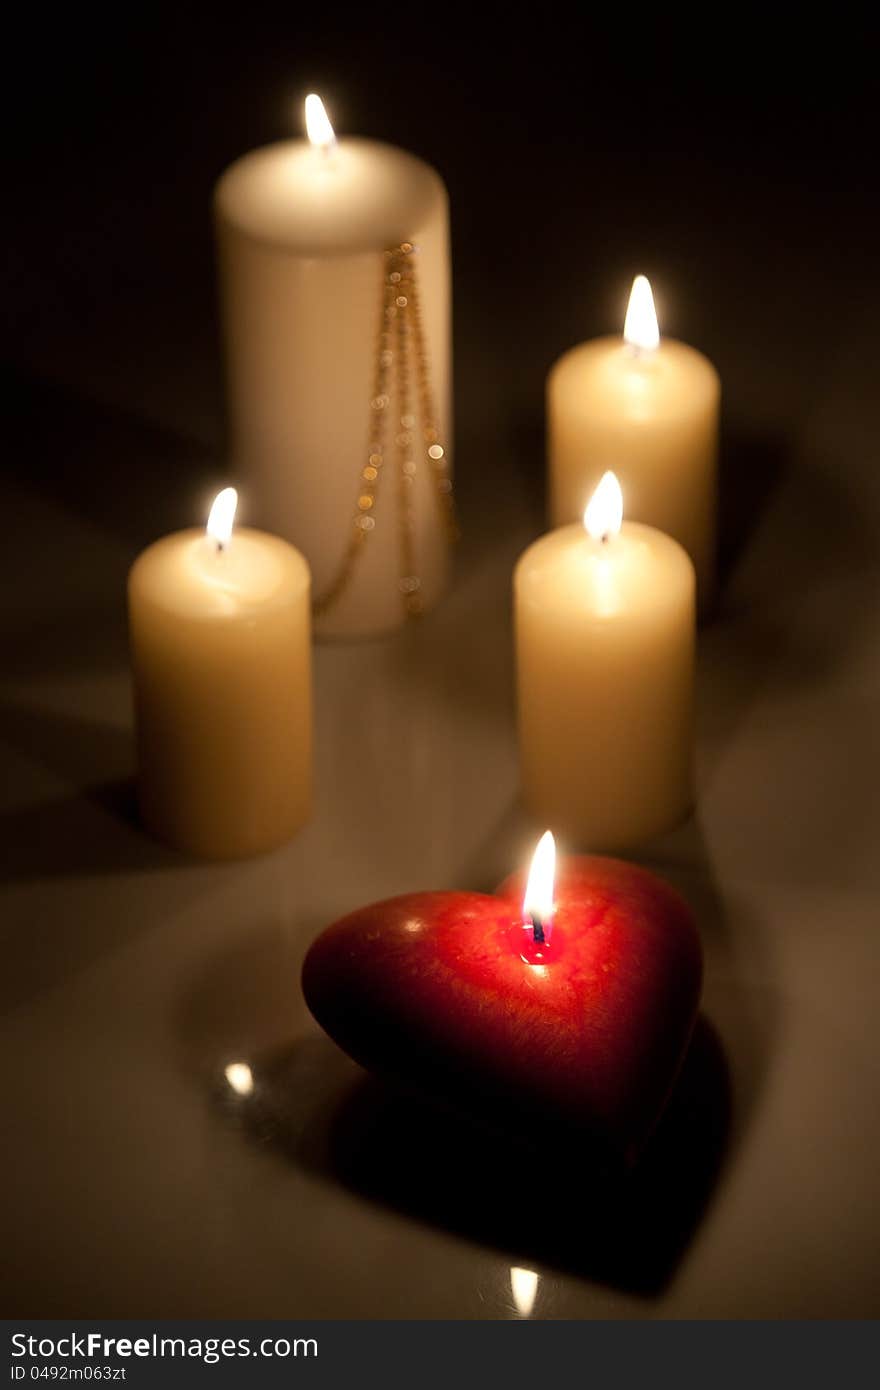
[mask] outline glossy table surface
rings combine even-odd
[[[786,467],[768,473],[762,455],[729,443],[747,503],[719,610],[700,638],[697,817],[640,857],[679,884],[698,910],[708,958],[699,1054],[641,1175],[618,1184],[549,1149],[524,1182],[516,1149],[364,1081],[309,1020],[297,984],[303,950],[322,925],[361,903],[417,887],[488,888],[525,856],[536,832],[517,809],[508,580],[516,554],[541,526],[528,486],[497,488],[489,525],[480,489],[463,486],[466,536],[454,590],[421,625],[382,642],[316,648],[318,799],[313,821],[293,844],[261,860],[216,866],[189,862],[145,837],[132,814],[130,709],[121,593],[126,569],[144,536],[171,527],[197,495],[172,481],[152,509],[130,505],[151,460],[168,465],[169,441],[78,396],[22,386],[26,461],[4,483],[6,566],[3,607],[2,1023],[6,1312],[48,1315],[189,1315],[507,1318],[515,1314],[511,1269],[523,1309],[543,1318],[861,1316],[878,1313],[878,920],[878,477],[866,410],[871,364],[843,352],[808,405]],[[82,493],[89,450],[111,456],[117,429],[132,469]],[[68,440],[71,467],[41,474],[38,457]],[[248,1084],[231,1087],[223,1071],[233,1061],[251,1068]]]

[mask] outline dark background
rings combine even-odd
[[[184,13],[169,6],[29,14],[14,28],[7,50],[6,351],[12,371],[10,464],[33,481],[45,470],[97,515],[112,507],[107,481],[124,480],[118,515],[137,544],[194,518],[178,488],[165,517],[153,501],[155,476],[192,467],[194,480],[222,475],[222,399],[210,222],[211,187],[224,166],[248,148],[302,131],[302,96],[313,88],[323,93],[338,130],[400,143],[434,163],[449,185],[453,220],[459,483],[466,514],[490,485],[541,489],[544,379],[554,357],[580,339],[620,329],[631,276],[644,270],[654,282],[662,330],[699,346],[717,363],[724,383],[726,434],[753,442],[752,469],[781,467],[854,311],[876,301],[876,114],[871,33],[843,17],[812,31],[802,11],[767,16],[710,7],[699,18],[626,6],[612,20],[588,7],[326,6],[320,11],[297,3]],[[137,516],[142,487],[150,483],[150,514]]]

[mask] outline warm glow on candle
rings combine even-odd
[[[305,119],[308,138],[311,144],[325,152],[329,151],[336,143],[336,136],[322,100],[317,94],[312,93],[306,96],[305,105]]]
[[[623,504],[622,493],[618,479],[613,472],[607,471],[603,475],[584,512],[583,523],[590,536],[596,541],[605,541],[620,531],[623,517]]]
[[[229,543],[232,532],[238,497],[236,489],[228,486],[216,496],[210,511],[206,527],[207,535],[216,542],[219,549],[224,549]]]
[[[252,1094],[254,1087],[253,1075],[249,1064],[242,1062],[232,1062],[225,1067],[224,1075],[229,1086],[236,1094],[243,1097]]]
[[[535,1306],[539,1277],[535,1271],[519,1267],[511,1267],[510,1274],[511,1290],[515,1306],[520,1317],[529,1318]]]
[[[538,843],[532,859],[523,902],[523,915],[527,926],[532,925],[536,942],[549,940],[554,908],[554,886],[556,853],[554,837],[548,830]]]
[[[652,351],[658,347],[660,339],[659,330],[651,286],[647,277],[638,274],[633,282],[624,325],[624,340],[636,353]]]

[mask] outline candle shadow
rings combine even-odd
[[[4,745],[72,787],[72,794],[0,813],[0,836],[4,849],[0,870],[0,882],[102,874],[122,874],[145,868],[178,867],[185,862],[181,856],[149,837],[141,828],[136,801],[136,786],[130,771],[134,756],[130,731],[67,715],[5,702],[0,705],[0,728]]]
[[[616,856],[647,867],[677,888],[694,912],[703,944],[704,960],[703,1013],[722,1041],[731,1079],[730,1149],[736,1148],[748,1133],[750,1118],[758,1104],[779,1029],[782,1005],[766,934],[751,905],[724,887],[715,869],[699,819],[696,814],[668,833],[635,851]],[[513,803],[457,872],[455,880],[490,894],[506,875],[511,864],[526,862],[544,826],[536,823],[518,803]]]
[[[782,994],[778,989],[769,938],[752,905],[741,895],[726,889],[716,871],[697,814],[673,831],[630,857],[675,886],[692,908],[700,931],[704,955],[703,1009],[720,1036],[730,1067],[732,1100],[730,1146],[732,1152],[744,1142],[760,1100],[782,1023]]]
[[[717,1028],[705,1013],[700,1016],[685,1063],[660,1124],[634,1169],[613,1166],[570,1131],[544,1126],[540,1134],[488,1126],[482,1116],[460,1112],[365,1073],[316,1028],[305,1012],[296,983],[306,943],[320,923],[278,923],[248,934],[200,968],[181,993],[176,1027],[182,1067],[211,1093],[216,1114],[244,1139],[332,1184],[423,1223],[504,1252],[514,1263],[547,1265],[649,1298],[665,1289],[707,1210],[729,1151],[732,1104],[730,1068]],[[226,1075],[231,1062],[246,1063],[243,1074]]]
[[[684,1065],[661,1122],[634,1168],[613,1165],[578,1136],[545,1123],[539,1135],[513,1118],[506,1129],[367,1074],[316,1028],[305,1010],[297,985],[303,953],[319,923],[278,921],[248,932],[207,962],[183,985],[175,1017],[181,1068],[204,1087],[223,1126],[282,1161],[412,1219],[507,1253],[513,1263],[544,1264],[648,1297],[657,1296],[670,1280],[709,1204],[725,1162],[731,1118],[731,1074],[716,1028],[704,1014],[699,1017]]]
[[[0,881],[3,885],[40,883],[53,879],[66,880],[67,890],[52,912],[36,911],[32,905],[41,895],[17,894],[0,929],[5,967],[0,978],[0,1014],[15,1008],[37,993],[62,985],[78,970],[158,927],[165,913],[173,911],[180,891],[171,872],[187,862],[139,832],[134,821],[134,785],[124,781],[89,788],[85,793],[25,807],[0,815],[0,839],[3,845]],[[156,869],[167,872],[167,894],[151,885],[149,892],[132,891],[131,876]]]
[[[728,506],[727,581],[712,620],[700,634],[697,670],[698,769],[702,786],[708,786],[741,739],[750,719],[770,719],[783,701],[791,703],[791,731],[803,725],[803,742],[815,738],[816,696],[833,681],[837,700],[842,675],[874,648],[876,623],[872,604],[864,600],[880,581],[880,535],[870,508],[859,508],[843,474],[805,458],[789,469],[782,446],[742,440],[736,462],[755,479],[752,492],[762,500]],[[833,779],[841,754],[819,742],[817,782]],[[867,710],[849,699],[848,727],[868,719]],[[797,752],[782,741],[782,749],[796,766]],[[859,735],[853,734],[852,747],[859,747]],[[765,468],[771,480],[760,480]]]
[[[782,436],[750,434],[722,418],[718,471],[718,510],[717,577],[719,592],[723,592],[728,579],[747,552],[750,540],[790,464],[790,445]]]
[[[866,580],[880,572],[877,529],[868,508],[860,507],[841,471],[805,456],[793,458],[789,444],[780,437],[753,435],[731,430],[726,437],[720,481],[719,552],[722,578],[729,583],[718,607],[717,617],[730,626],[727,643],[730,654],[753,674],[762,669],[773,684],[799,687],[838,668],[852,644],[871,630],[869,605],[843,601],[836,592],[828,622],[802,622],[808,602],[851,584],[861,593]]]
[[[657,1296],[670,1280],[709,1202],[723,1161],[729,1121],[729,1077],[720,1043],[708,1020],[700,1018],[676,1088],[658,1128],[634,1169],[612,1168],[568,1131],[556,1133],[548,1126],[538,1135],[486,1127],[475,1116],[441,1107],[360,1072],[325,1038],[308,1038],[251,1066],[252,1089],[244,1097],[219,1080],[215,1096],[224,1113],[246,1136],[317,1175],[375,1203],[504,1253],[515,1263],[542,1264],[647,1297]]]
[[[6,536],[5,551],[9,572],[28,575],[27,587],[9,610],[3,677],[28,679],[83,672],[112,672],[126,660],[125,587],[128,568],[139,550],[162,534],[197,523],[223,471],[202,443],[179,435],[140,416],[27,373],[7,370],[9,446],[5,463],[9,504],[20,523]],[[40,567],[34,567],[35,535],[39,536]]]
[[[135,552],[163,533],[199,522],[200,506],[183,509],[180,500],[185,491],[201,500],[218,481],[217,457],[202,440],[186,436],[133,411],[37,375],[6,366],[4,373],[11,409],[6,419],[10,446],[6,463],[9,475],[24,486],[51,497],[66,510],[132,543]]]

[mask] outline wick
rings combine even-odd
[[[533,940],[535,945],[542,945],[546,944],[546,940],[544,927],[542,919],[532,912],[531,918],[533,929]]]
[[[654,357],[659,348],[660,344],[659,339],[657,344],[652,346],[646,346],[636,343],[626,342],[626,351],[629,358],[633,363],[638,364],[643,363],[647,365]]]
[[[216,541],[216,553],[220,554],[224,553],[226,548],[225,544],[222,540],[218,539]]]
[[[604,545],[608,543],[611,533],[607,532],[602,535],[601,539],[601,543]]]

